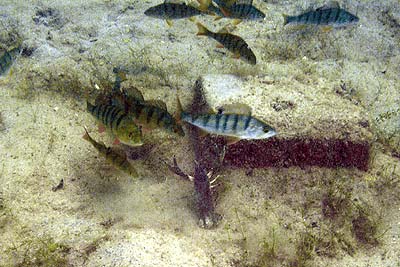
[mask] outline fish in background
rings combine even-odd
[[[139,146],[143,144],[142,137],[142,133],[140,128],[133,122],[133,118],[127,113],[122,109],[116,106],[111,105],[103,103],[98,103],[99,101],[93,105],[87,101],[87,110],[102,123],[99,127],[99,131],[102,132],[108,128],[115,137],[114,145],[115,144],[123,143],[130,146]]]
[[[213,32],[209,30],[204,26],[200,23],[197,23],[198,31],[197,35],[202,36],[207,36],[214,39],[220,43],[220,48],[224,47],[230,51],[234,54],[233,58],[241,58],[250,64],[255,65],[256,63],[256,57],[245,41],[241,37],[228,33],[225,28],[217,32]]]
[[[243,139],[266,139],[276,135],[275,129],[251,115],[251,108],[243,104],[231,104],[224,107],[222,112],[205,114],[192,114],[182,111],[182,107],[178,98],[178,110],[181,115],[181,120],[199,128],[206,133],[226,136],[228,140],[228,144],[232,144]]]
[[[131,164],[128,160],[126,155],[124,151],[120,151],[114,148],[108,147],[103,143],[98,142],[93,139],[89,134],[86,128],[84,128],[85,130],[85,134],[83,138],[92,144],[98,151],[101,154],[106,158],[106,160],[115,166],[122,171],[126,172],[128,174],[133,177],[138,177],[138,174],[136,170]]]
[[[214,1],[218,6],[211,4],[208,8],[209,11],[217,15],[216,20],[223,18],[223,17],[236,19],[237,21],[234,23],[237,24],[242,20],[261,20],[265,18],[265,14],[254,6],[252,0],[235,0],[231,1],[215,0]]]
[[[199,0],[200,5],[198,8],[190,5],[186,5],[186,3],[177,3],[172,0],[165,0],[164,3],[151,7],[144,12],[145,15],[161,19],[165,19],[168,25],[172,27],[172,20],[174,19],[191,18],[199,15],[207,11],[208,7],[211,3],[211,0]]]
[[[0,57],[0,75],[4,75],[11,67],[17,56],[20,54],[21,48],[22,47],[18,46],[7,51],[4,51],[2,55]]]
[[[304,13],[296,16],[292,16],[284,15],[284,25],[290,24],[291,25],[312,25],[325,26],[325,31],[328,31],[335,27],[336,28],[343,27],[357,23],[360,19],[358,17],[345,10],[341,8],[338,2],[332,1],[325,5],[314,10],[311,10]]]

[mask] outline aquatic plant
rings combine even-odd
[[[206,139],[205,145],[200,138],[200,134],[199,129],[190,125],[188,126],[189,132],[189,136],[195,155],[195,161],[194,184],[196,195],[196,202],[201,224],[206,228],[215,227],[221,217],[214,212],[214,205],[211,192],[208,171],[212,170],[215,166],[212,165],[219,161],[221,155],[208,153],[206,148],[210,147],[212,148],[219,147],[214,144],[211,144],[212,140],[208,137],[204,138]],[[200,113],[207,108],[207,103],[204,97],[202,80],[198,79],[194,86],[194,95],[190,111],[192,114]]]
[[[3,131],[5,128],[3,119],[2,114],[2,112],[0,112],[0,131]]]
[[[285,139],[272,138],[267,140],[247,141],[241,141],[228,147],[225,157],[224,163],[233,166],[243,168],[287,167],[296,166],[304,167],[307,166],[313,166],[333,168],[341,167],[348,168],[357,168],[366,172],[368,168],[370,145],[366,142],[356,142],[344,140],[306,139],[299,138]],[[264,153],[264,151],[269,151],[269,153]]]
[[[354,218],[351,223],[352,223],[352,231],[357,241],[362,244],[370,246],[375,246],[379,244],[378,237],[378,232],[379,220],[373,213],[371,207],[365,204],[362,207],[359,203],[354,203],[356,209],[356,213]]]
[[[14,266],[19,267],[31,266],[33,267],[37,266],[46,267],[60,267],[69,266],[67,258],[70,248],[62,244],[58,243],[53,239],[49,237],[35,237],[28,233],[19,243],[21,244],[15,245],[8,249],[7,255],[14,255],[16,263]]]

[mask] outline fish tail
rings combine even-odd
[[[210,6],[211,2],[211,0],[196,0],[198,1],[200,6],[199,5],[199,10],[203,11],[207,11],[209,6]]]
[[[89,142],[94,145],[95,145],[95,142],[91,137],[88,132],[87,128],[84,126],[85,133],[82,137],[83,139]]]
[[[198,32],[197,35],[205,35],[207,36],[210,32],[206,27],[199,22],[197,23],[196,24],[198,28]]]
[[[290,22],[288,21],[289,15],[285,14],[282,14],[284,19],[284,24],[282,25],[286,25]]]
[[[88,101],[87,102],[87,110],[92,113],[93,109],[94,111],[95,106],[93,105]]]

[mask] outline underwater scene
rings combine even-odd
[[[45,266],[120,266],[303,267],[325,266],[400,267],[400,2],[396,0],[375,1],[365,0],[282,0],[89,0],[85,1],[61,0],[22,1],[0,0],[0,267]]]

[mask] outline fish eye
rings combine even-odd
[[[270,130],[271,129],[267,126],[263,126],[263,132],[268,133]]]

